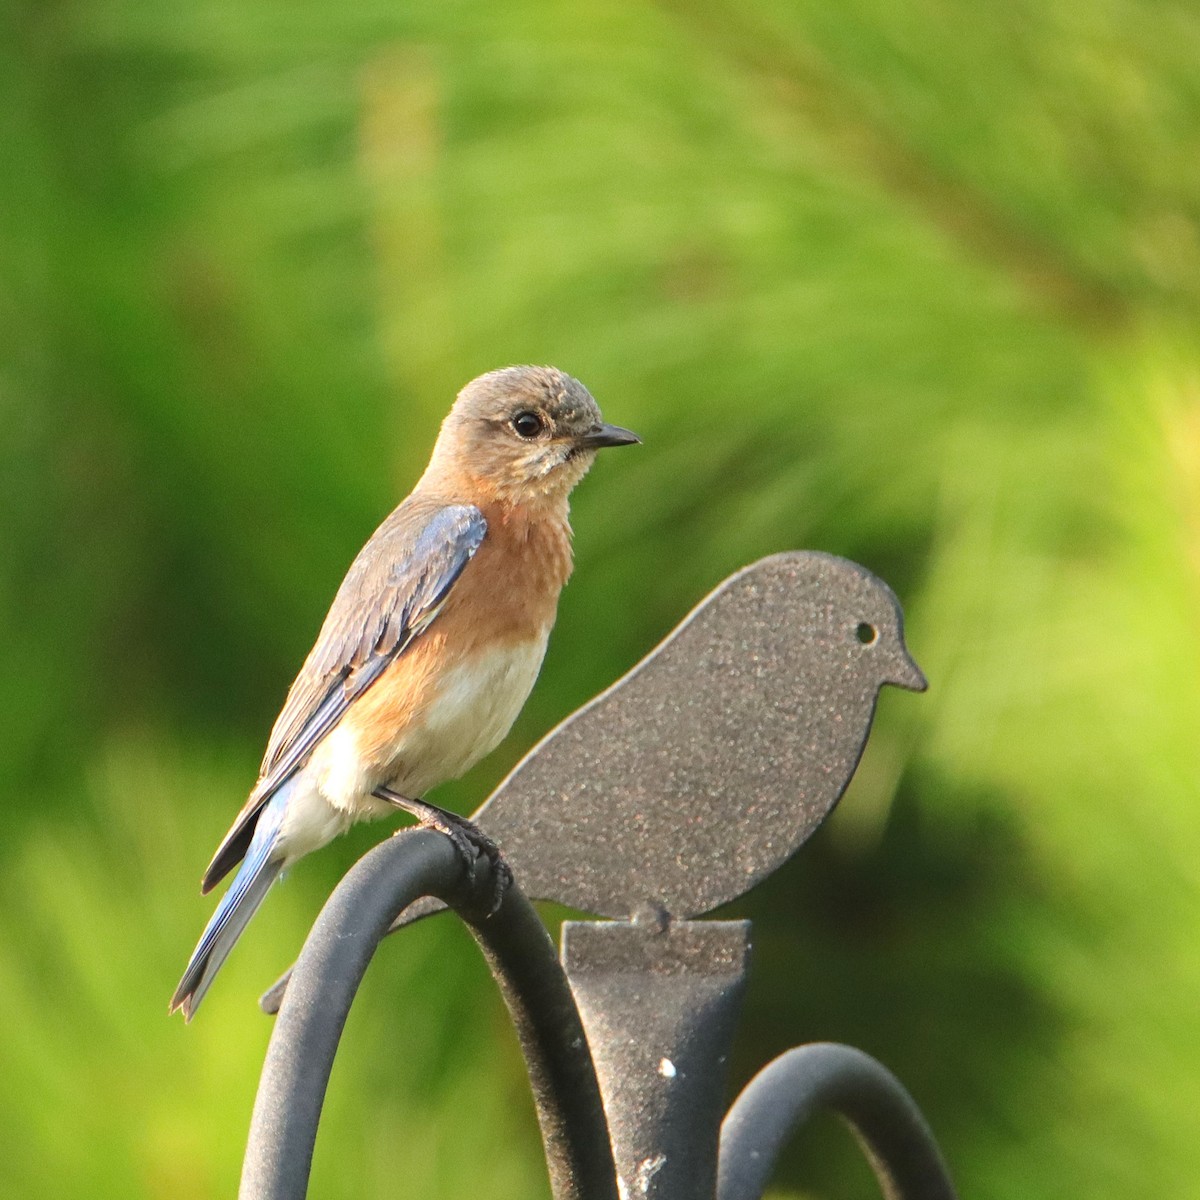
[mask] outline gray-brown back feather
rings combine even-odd
[[[244,856],[258,812],[277,788],[301,766],[318,743],[335,727],[349,707],[434,620],[453,585],[482,542],[488,528],[480,510],[472,505],[448,505],[442,499],[414,494],[389,515],[357,555],[337,593],[314,646],[292,686],[271,735],[255,789],[217,851],[202,881],[207,892]]]

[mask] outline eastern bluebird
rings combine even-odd
[[[275,879],[296,860],[330,841],[358,820],[377,818],[399,807],[452,836],[462,852],[469,823],[419,799],[431,788],[464,772],[503,740],[533,687],[572,561],[568,495],[587,472],[598,448],[636,443],[635,433],[603,422],[598,406],[581,382],[552,367],[519,366],[486,373],[464,387],[442,425],[429,465],[411,494],[383,522],[353,562],[273,728],[257,783],[202,878],[205,894],[241,861],[241,866],[200,939],[170,1004],[190,1021],[223,962]]]

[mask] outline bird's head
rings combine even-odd
[[[553,367],[513,366],[484,374],[463,387],[441,428],[430,469],[470,482],[479,493],[512,503],[564,499],[586,473],[600,448],[633,444],[641,440],[629,430],[605,423],[593,397],[578,380]]]

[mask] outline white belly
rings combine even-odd
[[[403,795],[420,796],[442,781],[458,777],[497,746],[507,734],[531,692],[545,654],[546,635],[523,646],[498,648],[446,673],[420,727],[407,732],[398,739],[388,782]]]
[[[326,841],[353,821],[380,816],[395,809],[370,794],[382,783],[411,798],[419,798],[443,781],[459,776],[498,745],[509,730],[532,689],[545,653],[547,634],[529,644],[497,648],[442,675],[433,699],[413,723],[398,731],[393,744],[375,762],[365,762],[351,726],[340,724],[323,741],[304,770],[327,805],[334,810],[333,824],[342,826],[327,835]]]

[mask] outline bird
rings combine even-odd
[[[501,742],[530,694],[544,657],[561,590],[573,568],[568,498],[602,449],[639,443],[636,433],[604,421],[595,399],[580,381],[553,366],[513,366],[485,373],[463,387],[442,424],[427,467],[409,496],[384,520],[353,561],[273,727],[256,783],[202,877],[203,894],[239,868],[197,944],[168,1007],[190,1021],[238,938],[277,878],[301,857],[326,845],[354,823],[402,810],[448,835],[469,864],[495,848],[469,821],[423,800],[426,791],[466,771]]]

